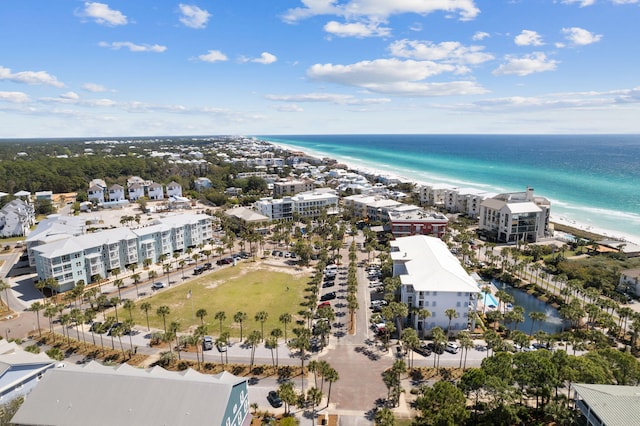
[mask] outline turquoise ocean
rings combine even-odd
[[[529,186],[534,188],[535,194],[549,199],[552,203],[552,219],[640,244],[640,135],[280,135],[264,135],[255,138],[305,152],[310,155],[333,158],[355,168],[366,169],[403,177],[418,182],[450,184],[462,188],[474,188],[496,193],[523,191]]]

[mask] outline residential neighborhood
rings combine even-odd
[[[587,374],[568,381],[555,366],[548,371],[564,399],[556,398],[547,386],[528,376],[529,369],[569,362],[633,363],[624,378],[615,372],[598,383],[623,387],[640,384],[637,333],[640,331],[637,297],[637,246],[558,231],[550,219],[552,204],[530,186],[521,192],[494,194],[468,188],[416,183],[391,175],[360,171],[326,158],[317,158],[251,138],[229,138],[140,148],[140,161],[162,162],[170,173],[161,181],[161,175],[90,176],[80,189],[63,192],[18,190],[0,210],[1,228],[7,240],[1,270],[5,284],[0,361],[24,366],[26,373],[7,385],[7,398],[18,397],[14,424],[157,424],[160,418],[172,424],[252,424],[253,421],[301,423],[310,417],[319,424],[420,424],[421,419],[437,414],[428,402],[449,395],[458,398],[452,424],[513,424],[518,419],[526,422],[551,418],[539,405],[556,408],[564,417],[592,422],[607,416],[593,399]],[[578,270],[567,269],[580,259],[605,262],[603,259],[629,266],[600,266],[601,273],[616,277],[615,286],[577,286]],[[526,391],[516,398],[502,394],[493,399],[490,379],[472,391],[472,374],[495,375],[492,363],[508,361],[514,377],[497,376],[506,389],[526,382]],[[129,142],[96,141],[75,158],[108,158]],[[83,389],[106,389],[89,402]],[[493,402],[479,406],[470,395],[474,392]],[[47,397],[63,389],[63,403]],[[626,419],[637,415],[633,406],[625,406]],[[2,353],[22,354],[12,363]],[[515,403],[519,408],[507,415],[503,411]],[[505,421],[492,423],[499,411]],[[226,167],[223,177],[211,171]],[[181,180],[179,170],[190,170]]]

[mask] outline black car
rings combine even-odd
[[[322,286],[324,288],[333,287],[335,285],[335,281],[325,281]]]
[[[267,398],[272,407],[277,408],[281,407],[283,403],[281,399],[276,391],[269,391]]]
[[[332,300],[336,298],[336,293],[334,292],[330,292],[325,294],[320,297],[320,301],[325,301]]]
[[[427,344],[423,344],[419,346],[414,348],[413,350],[417,353],[426,357],[431,355],[432,354],[432,350],[429,348]]]
[[[212,269],[212,263],[208,262],[206,263],[204,263],[203,268],[204,270],[208,270]]]
[[[427,348],[439,355],[442,355],[444,352],[444,345],[442,344],[440,344],[436,346],[435,347],[433,343],[429,343],[425,346],[427,346]]]

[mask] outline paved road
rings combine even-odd
[[[377,340],[369,326],[370,310],[370,290],[364,268],[358,268],[358,300],[360,308],[356,315],[355,334],[347,334],[348,316],[346,304],[346,267],[339,271],[336,286],[321,290],[323,292],[336,291],[338,298],[332,301],[336,316],[328,346],[320,353],[312,353],[310,359],[327,361],[338,372],[340,379],[332,385],[330,405],[323,407],[327,412],[340,414],[342,425],[371,424],[370,414],[380,400],[386,398],[387,390],[382,380],[382,372],[393,365],[395,358],[392,350],[385,351]],[[17,310],[23,310],[41,296],[34,288],[32,275],[11,279],[12,286],[10,305]],[[22,311],[18,316],[3,321],[4,332],[11,337],[24,336],[37,328],[35,313]],[[268,378],[250,384],[250,394],[262,411],[279,412],[284,408],[277,410],[269,406],[265,396],[268,391],[277,387],[275,379]],[[150,332],[144,327],[137,327],[137,333],[131,337],[132,344],[140,352],[155,355],[166,348],[152,348],[148,346]],[[248,361],[251,350],[236,342],[231,344],[225,356],[230,363]],[[138,291],[126,277],[127,288],[121,289],[121,298],[139,299],[139,292],[149,293],[150,281],[146,280],[138,286]],[[278,352],[279,365],[299,365],[301,359],[281,343]],[[170,282],[173,286],[184,282],[182,270],[165,276],[160,269],[155,281]],[[255,352],[255,364],[272,364],[272,352],[260,345]],[[459,366],[461,356],[446,353],[440,357],[440,366]],[[486,352],[470,350],[467,357],[467,366],[479,365]],[[415,354],[413,361],[415,366],[432,366],[434,358]],[[219,351],[215,350],[205,352],[205,358],[217,362],[221,360]],[[117,295],[117,290],[111,283],[103,286],[102,291]],[[12,254],[6,261],[0,273],[4,275],[8,272],[7,268],[16,255]],[[405,405],[397,409],[400,415],[408,415],[409,411]],[[191,277],[193,265],[184,269],[184,277]],[[82,333],[84,339],[92,341],[91,333],[85,329]],[[124,336],[121,341],[126,348],[130,348],[129,337]],[[195,360],[195,353],[183,353],[181,357]],[[363,251],[358,251],[358,260],[366,260],[367,254]],[[312,374],[305,381],[305,388],[313,385]],[[105,346],[111,346],[111,337],[103,337]],[[342,248],[343,260],[348,258],[347,249]],[[47,328],[47,319],[41,318],[43,330]],[[294,383],[299,390],[301,381],[295,377]],[[359,234],[355,242],[362,241],[363,237]],[[145,270],[141,275],[144,280],[147,275]],[[296,415],[301,418],[304,413],[300,412]],[[116,339],[114,345],[120,346]]]

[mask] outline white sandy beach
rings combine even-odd
[[[552,204],[551,222],[560,224],[582,230],[592,233],[601,235],[614,240],[618,240],[638,245],[640,245],[640,235],[626,234],[620,232],[592,226],[558,214],[553,214],[553,202]],[[434,183],[430,182],[419,181],[409,177],[383,170],[374,168],[353,162],[345,161],[343,159],[335,158],[335,160],[353,170],[359,173],[390,178],[395,178],[401,181],[411,182],[417,185],[429,185]],[[283,150],[290,151],[301,151],[314,158],[333,158],[331,155],[299,148],[297,147],[270,141],[264,141]],[[452,188],[457,187],[461,185],[454,183],[448,183]]]

